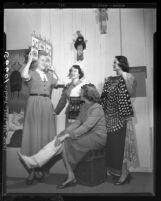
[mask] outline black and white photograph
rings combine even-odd
[[[4,6],[4,21],[3,26],[5,42],[4,56],[5,60],[5,116],[3,138],[3,194],[8,195],[70,195],[86,195],[91,196],[114,195],[155,195],[154,189],[155,177],[154,157],[155,143],[154,106],[154,80],[156,37],[156,21],[157,7],[155,3],[135,6],[111,4],[96,4],[90,7],[82,6],[63,6],[25,7],[17,7]]]

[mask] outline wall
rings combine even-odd
[[[155,9],[122,9],[121,12],[121,19],[122,25],[121,23],[122,47],[122,54],[127,56],[129,59],[130,66],[147,66],[146,91],[146,97],[139,97],[135,99],[134,104],[135,111],[136,115],[135,120],[135,125],[138,147],[140,162],[142,169],[152,169],[152,159],[153,161],[152,155],[153,149],[152,151],[153,127],[153,69],[153,35],[156,30],[154,21],[155,17]],[[142,145],[144,141],[144,147]]]
[[[137,171],[152,171],[152,150],[153,128],[153,54],[153,34],[156,30],[156,22],[155,9],[109,9],[108,13],[109,17],[107,34],[103,35],[100,34],[98,21],[96,15],[96,9],[30,9],[22,10],[14,9],[10,10],[8,8],[5,12],[5,27],[7,35],[7,49],[23,49],[28,47],[31,43],[31,34],[34,30],[51,41],[53,45],[53,62],[57,72],[64,83],[67,82],[67,76],[69,68],[76,62],[75,57],[76,53],[73,45],[73,41],[76,37],[76,31],[80,30],[87,42],[87,47],[84,53],[85,60],[81,65],[85,72],[86,79],[94,83],[98,88],[101,94],[105,76],[114,75],[112,68],[113,56],[122,54],[128,57],[130,66],[147,66],[147,72],[146,86],[147,90],[147,97],[135,99],[134,103],[137,123],[135,124],[138,146],[140,163],[141,167]],[[63,111],[57,118],[58,128],[58,132],[64,128],[64,124],[65,116]],[[61,89],[53,91],[52,101],[55,107],[61,95]],[[59,168],[64,171],[59,164]]]
[[[5,30],[7,34],[7,49],[10,50],[23,49],[27,49],[30,44],[31,46],[31,35],[34,30],[40,33],[40,27],[41,17],[40,19],[41,14],[39,9],[5,9],[4,12]]]

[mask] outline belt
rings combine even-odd
[[[32,96],[38,96],[49,97],[49,95],[45,94],[36,94],[33,93],[29,95]]]

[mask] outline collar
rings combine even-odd
[[[71,82],[72,87],[73,86],[76,86],[81,83],[82,83],[82,80],[80,79],[75,83]]]
[[[48,79],[45,73],[43,73],[45,72],[38,69],[34,70],[39,74],[42,81],[48,81]]]

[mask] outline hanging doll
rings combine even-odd
[[[101,34],[106,34],[107,32],[107,24],[108,18],[107,9],[103,8],[99,9],[99,22]]]
[[[83,50],[86,49],[86,42],[88,42],[84,40],[84,38],[80,32],[81,31],[77,31],[78,38],[77,36],[77,38],[74,42],[74,46],[77,52],[77,61],[80,61],[78,60],[82,61],[84,58],[83,54]]]

